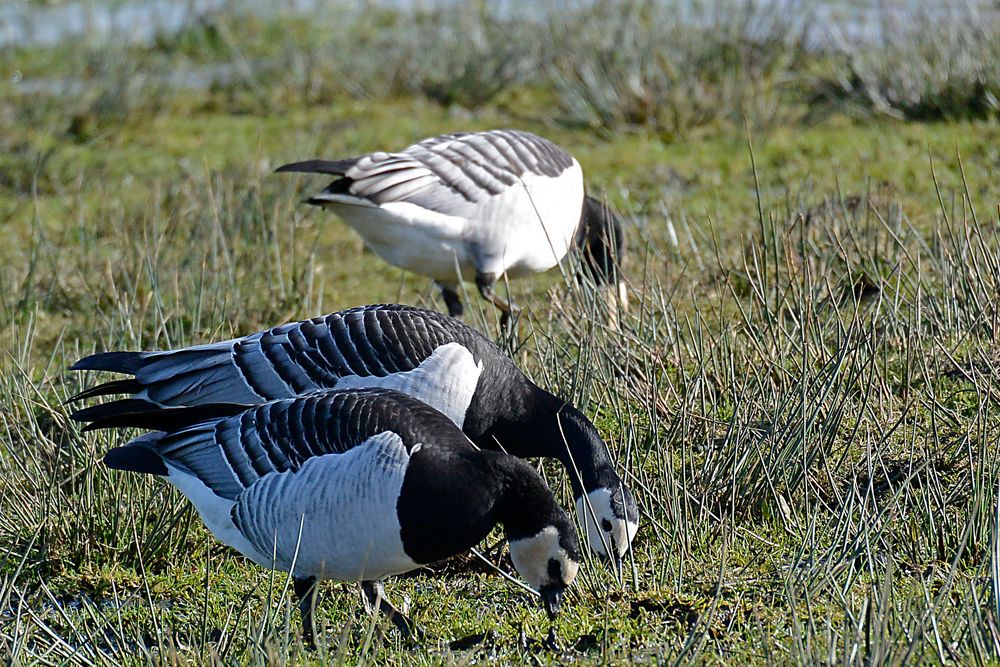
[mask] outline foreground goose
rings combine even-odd
[[[437,281],[451,316],[462,316],[463,306],[458,293],[458,280],[474,280],[482,297],[501,309],[505,321],[513,306],[493,292],[496,282],[503,276],[513,278],[550,269],[558,264],[572,247],[582,250],[585,267],[597,283],[611,289],[613,298],[624,298],[624,284],[616,280],[617,263],[623,251],[623,233],[617,217],[600,202],[584,194],[582,167],[569,153],[542,137],[514,129],[434,136],[394,153],[378,152],[345,159],[305,161],[282,166],[276,171],[331,174],[340,177],[307,202],[333,211],[358,232],[373,251],[389,263]]]
[[[213,535],[258,564],[291,572],[302,611],[304,637],[311,642],[317,580],[359,581],[369,603],[382,609],[405,635],[415,627],[385,599],[378,581],[454,555],[477,545],[497,523],[505,528],[513,563],[525,581],[539,592],[550,617],[555,615],[563,592],[577,574],[580,557],[575,528],[537,472],[527,463],[504,453],[477,449],[447,417],[412,397],[384,389],[316,392],[304,397],[273,401],[253,407],[225,404],[107,415],[87,428],[132,427],[156,429],[108,452],[104,460],[110,468],[162,476],[190,500]]]
[[[414,396],[450,417],[478,446],[502,449],[518,457],[554,457],[568,469],[579,517],[593,551],[619,561],[629,547],[638,527],[638,505],[611,465],[608,450],[593,424],[577,409],[532,383],[496,346],[477,331],[437,312],[399,305],[361,307],[277,327],[242,338],[171,351],[99,353],[80,360],[71,369],[128,373],[134,378],[109,382],[80,393],[74,400],[109,394],[131,394],[132,398],[84,409],[79,414],[88,420],[120,412],[219,402],[250,403],[292,397],[325,388],[386,387]]]

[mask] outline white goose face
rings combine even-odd
[[[560,543],[560,535],[556,526],[548,526],[534,536],[509,542],[511,556],[514,566],[525,581],[540,593],[546,610],[551,619],[558,612],[563,591],[576,577],[580,563],[568,553]]]
[[[587,542],[592,550],[600,556],[609,557],[614,560],[620,560],[628,550],[638,530],[638,523],[619,516],[613,509],[611,491],[605,488],[600,488],[589,492],[586,497],[581,496],[576,502],[576,510],[581,523],[585,528]]]

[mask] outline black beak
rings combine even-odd
[[[550,619],[554,619],[559,612],[563,593],[565,587],[560,584],[551,584],[541,587],[540,593],[545,609]]]
[[[611,566],[616,576],[621,577],[623,573],[623,557],[619,555],[617,545],[613,537],[609,535],[608,538],[610,549],[609,553],[600,554],[600,559]]]
[[[614,538],[609,536],[613,553],[614,555],[610,556],[615,568],[615,574],[620,580],[623,575],[623,556],[619,554],[618,546]]]
[[[613,575],[617,578],[620,584],[624,571],[624,562],[622,557],[617,555],[612,556],[605,554],[599,554],[599,560],[612,569]]]

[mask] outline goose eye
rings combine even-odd
[[[612,530],[612,526],[611,522],[607,519],[606,518],[601,520],[601,526],[604,531],[609,532]]]

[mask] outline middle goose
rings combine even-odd
[[[83,409],[77,415],[88,422],[125,411],[137,412],[167,406],[189,406],[221,402],[251,404],[332,388],[381,387],[412,395],[447,415],[480,447],[503,450],[518,457],[551,457],[560,460],[569,472],[578,515],[591,549],[620,563],[639,527],[636,501],[613,468],[606,445],[591,422],[577,409],[531,382],[500,349],[474,329],[440,313],[403,305],[375,305],[355,308],[304,321],[287,324],[233,340],[170,351],[97,353],[78,361],[71,369],[127,373],[134,378],[108,382],[80,393],[73,400],[103,395],[130,394],[130,398]]]

